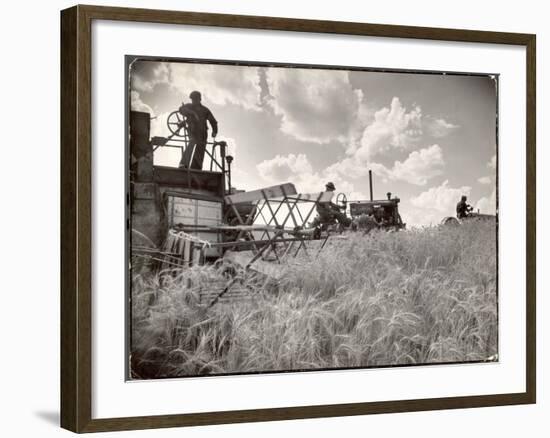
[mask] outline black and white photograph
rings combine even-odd
[[[465,1],[452,5],[436,1],[334,2],[187,0],[51,1],[7,2],[4,17],[3,119],[6,148],[2,152],[3,222],[2,407],[2,436],[52,438],[99,433],[101,438],[220,438],[373,436],[383,438],[545,438],[550,410],[550,380],[539,376],[549,365],[548,280],[550,202],[544,181],[550,155],[543,146],[550,140],[550,89],[544,82],[550,76],[548,15],[542,2]]]
[[[239,374],[313,371],[499,362],[498,273],[498,73],[387,70],[349,66],[260,64],[252,62],[127,56],[127,241],[127,379],[134,380]]]

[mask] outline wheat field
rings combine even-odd
[[[131,288],[131,378],[138,379],[240,373],[466,362],[498,360],[497,251],[496,224],[494,220],[465,222],[462,226],[434,227],[397,232],[372,232],[367,235],[356,233],[329,243],[317,257],[297,259],[285,266],[285,275],[276,283],[237,269],[232,271],[251,292],[251,298],[209,306],[201,301],[200,291],[211,284],[229,281],[227,266],[221,263],[153,274],[134,273]]]

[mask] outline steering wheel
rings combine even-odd
[[[177,110],[170,113],[167,119],[167,127],[174,137],[175,136],[187,138],[188,136],[187,123],[185,117]]]
[[[345,209],[347,206],[347,197],[345,193],[339,193],[336,198],[336,205],[337,205],[343,209]]]

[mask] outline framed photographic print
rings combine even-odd
[[[61,13],[62,209],[61,421],[64,428],[77,432],[152,428],[534,403],[536,382],[535,355],[535,35],[89,6],[76,6]]]

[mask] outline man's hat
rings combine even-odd
[[[331,182],[328,182],[325,187],[330,190],[336,190],[336,189],[335,185]]]
[[[192,91],[189,96],[192,100],[196,98],[200,99],[201,98],[201,94],[200,92],[195,90],[196,91]]]

